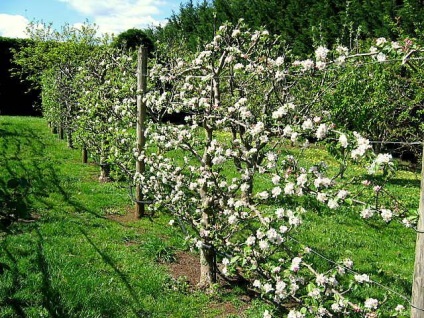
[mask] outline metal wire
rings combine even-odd
[[[413,308],[424,312],[424,309],[418,307],[412,304],[410,298],[384,285],[380,283],[370,279],[369,281],[377,286],[398,296],[403,299]],[[332,264],[342,268],[345,270],[357,275],[361,275],[360,273],[353,270],[334,261],[325,256],[313,249],[308,247],[309,251],[314,254]],[[291,236],[288,236],[290,239],[301,245],[308,246]]]

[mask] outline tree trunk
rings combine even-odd
[[[216,255],[214,250],[211,245],[202,246],[200,250],[200,266],[201,274],[199,284],[199,288],[204,289],[210,289],[215,282],[216,284],[216,272],[215,263]]]
[[[199,288],[204,289],[211,289],[213,284],[216,282],[215,261],[215,251],[212,247],[210,239],[206,234],[201,237],[203,245],[200,250],[200,275]],[[200,189],[200,195],[202,202],[202,223],[203,229],[207,231],[213,227],[213,211],[212,206],[213,204],[212,199],[208,193],[208,186],[206,181]],[[206,133],[207,142],[203,158],[203,164],[207,171],[212,171],[212,159],[207,149],[208,149],[212,140],[212,130],[205,121],[204,126]]]
[[[99,181],[103,183],[109,182],[111,181],[110,176],[110,166],[106,161],[105,148],[104,143],[105,145],[106,141],[104,141],[102,147],[102,152],[100,158],[100,162],[99,164],[101,169],[100,172]]]
[[[102,183],[106,183],[111,181],[110,174],[110,165],[106,163],[102,163],[101,161],[100,165],[101,169],[100,172],[99,181]]]

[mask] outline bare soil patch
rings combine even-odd
[[[190,290],[196,290],[200,277],[200,263],[199,256],[187,251],[177,251],[175,255],[176,262],[166,264],[171,276],[176,280],[186,282]],[[243,312],[250,307],[251,297],[248,295],[241,295],[237,297],[240,305],[234,305],[234,303],[217,298],[216,301],[211,302],[206,311],[209,312],[214,312],[218,313],[213,317],[222,318],[231,316],[248,317]],[[108,219],[128,227],[128,224],[138,220],[135,215],[133,206],[130,206],[126,209],[125,214],[112,213],[105,216]],[[232,286],[233,283],[237,284],[237,282],[230,282],[223,279],[218,276],[218,283],[221,293],[224,294],[231,292]],[[125,244],[129,246],[137,243],[130,241]]]
[[[176,262],[168,264],[171,276],[177,280],[183,277],[192,289],[196,289],[200,276],[200,263],[199,256],[186,251],[180,251],[176,253]],[[240,295],[238,299],[241,305],[236,307],[231,301],[223,301],[218,298],[216,301],[210,303],[208,311],[218,312],[215,317],[220,318],[237,315],[239,317],[248,317],[242,314],[250,305],[251,297],[247,295]],[[218,276],[218,283],[222,294],[224,294],[231,291],[231,284]]]
[[[172,276],[176,279],[181,277],[185,277],[187,282],[191,287],[195,287],[198,284],[200,276],[200,264],[199,257],[188,252],[182,251],[176,252],[176,262],[168,264],[168,267]]]

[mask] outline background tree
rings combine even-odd
[[[119,48],[126,50],[137,50],[140,45],[144,45],[148,50],[148,52],[154,52],[154,43],[147,34],[142,30],[133,28],[119,34],[113,41],[113,46]]]
[[[77,29],[69,25],[65,25],[59,30],[55,30],[51,24],[39,23],[33,22],[28,27],[27,32],[31,40],[30,45],[24,47],[14,52],[14,62],[20,66],[25,73],[29,74],[28,78],[34,86],[43,89],[42,98],[42,104],[43,114],[52,125],[57,125],[61,136],[63,136],[63,131],[67,132],[69,146],[72,147],[72,133],[74,129],[73,120],[78,108],[76,99],[78,88],[72,85],[73,79],[82,63],[91,53],[93,47],[99,44],[96,34],[96,29],[91,26],[86,24]],[[44,90],[43,85],[48,85]]]
[[[378,1],[374,0],[326,0],[322,1],[304,0],[272,0],[268,1],[260,0],[219,0],[194,2],[191,0],[180,5],[179,11],[172,14],[167,25],[157,29],[155,35],[162,39],[172,37],[182,38],[189,49],[196,50],[200,44],[212,40],[214,32],[214,25],[220,25],[226,21],[236,23],[241,17],[250,28],[257,29],[263,27],[273,34],[281,35],[284,40],[291,44],[294,54],[301,56],[313,53],[313,46],[318,43],[331,46],[337,42],[353,48],[350,42],[357,36],[359,30],[360,39],[380,37],[395,38],[401,34],[420,39],[424,16],[424,5],[422,1],[416,0],[395,1],[391,0]]]

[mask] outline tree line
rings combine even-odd
[[[349,0],[324,0],[320,1],[308,0],[216,0],[210,1],[206,0],[197,2],[190,0],[180,5],[179,11],[173,13],[164,27],[150,28],[149,34],[153,39],[163,41],[180,41],[186,44],[191,50],[196,50],[202,42],[212,40],[216,26],[228,21],[236,24],[240,18],[252,29],[266,28],[272,34],[281,35],[282,39],[291,45],[292,52],[297,55],[310,54],[317,45],[324,45],[331,46],[337,43],[350,47],[354,46],[353,41],[382,37],[392,39],[407,35],[416,38],[422,38],[422,29],[424,17],[424,0]]]

